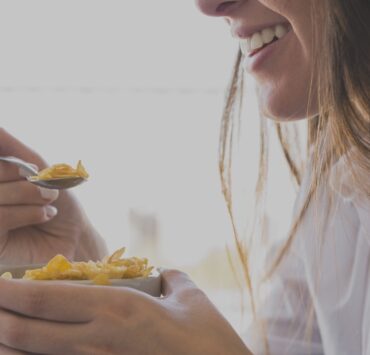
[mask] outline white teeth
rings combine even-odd
[[[271,28],[267,28],[262,31],[262,38],[264,43],[266,44],[271,43],[275,36],[275,31]]]
[[[262,47],[263,47],[264,43],[262,37],[263,36],[259,33],[254,33],[251,39],[251,51],[253,51]]]
[[[272,43],[274,39],[280,39],[285,36],[288,32],[288,30],[285,26],[281,25],[277,25],[272,27],[263,29],[262,31],[254,33],[253,35],[249,37],[244,39],[240,39],[240,46],[241,50],[244,55],[248,55],[257,50],[261,48],[266,44]]]
[[[243,54],[248,53],[252,52],[251,51],[251,40],[252,39],[248,38],[242,41],[240,41],[240,47]]]
[[[286,28],[281,25],[277,25],[275,29],[275,33],[277,37],[278,39],[279,37],[279,39],[283,37],[287,32]]]

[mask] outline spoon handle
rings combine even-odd
[[[20,159],[15,157],[8,156],[6,157],[0,157],[0,161],[11,163],[25,170],[25,171],[33,176],[38,174],[38,171],[32,167],[32,165]]]

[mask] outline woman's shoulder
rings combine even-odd
[[[352,152],[350,152],[345,156],[341,157],[332,167],[329,177],[329,185],[331,190],[339,199],[349,203],[355,210],[357,214],[361,227],[367,231],[370,239],[370,196],[368,192],[369,176],[369,172],[359,164],[355,162],[355,159],[351,160],[352,156]]]
[[[368,173],[363,169],[348,162],[349,156],[340,157],[331,168],[328,176],[320,182],[314,195],[311,199],[297,230],[293,245],[303,260],[315,264],[317,251],[327,252],[328,255],[339,246],[343,246],[343,255],[349,256],[354,250],[354,241],[366,239],[370,248],[370,196],[365,193],[366,189],[361,189],[358,184],[358,180],[365,181],[368,177]],[[312,162],[308,161],[304,178],[302,182],[300,191],[297,197],[293,221],[296,221],[305,205],[312,185]]]

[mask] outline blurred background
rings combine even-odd
[[[236,328],[242,327],[240,282],[231,269],[225,247],[235,256],[231,226],[221,192],[218,170],[218,144],[220,120],[226,88],[238,45],[223,20],[206,17],[199,13],[192,0],[181,1],[165,0],[154,1],[74,0],[2,0],[0,4],[0,109],[1,125],[40,153],[51,163],[65,162],[74,165],[81,158],[91,176],[91,181],[75,190],[92,221],[106,240],[110,251],[127,246],[129,255],[146,256],[153,265],[182,269],[192,276]],[[248,113],[243,124],[244,138],[241,148],[245,154],[239,161],[240,192],[237,196],[240,220],[253,209],[253,194],[258,158],[258,116],[252,81],[248,79]],[[273,181],[278,188],[271,191],[266,218],[267,229],[279,237],[286,232],[294,196],[287,171],[283,168],[280,149],[274,140],[271,150]]]

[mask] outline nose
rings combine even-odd
[[[209,16],[217,16],[221,17],[226,16],[233,10],[238,7],[243,0],[228,1],[218,0],[196,0],[196,3],[199,9],[205,14]]]

